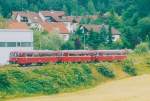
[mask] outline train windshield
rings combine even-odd
[[[13,58],[13,57],[17,57],[19,55],[15,52],[11,52],[13,53],[10,53],[10,57]]]

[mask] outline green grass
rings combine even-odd
[[[130,73],[130,68],[126,70],[124,70],[124,61],[120,62],[114,61],[115,62],[95,63],[79,63],[81,64],[75,63],[70,63],[50,64],[44,66],[38,67],[34,66],[30,68],[24,68],[18,67],[15,65],[9,65],[5,66],[2,68],[0,68],[0,99],[6,99],[20,97],[28,96],[47,95],[59,93],[69,92],[73,92],[74,91],[88,88],[93,87],[99,84],[110,81],[118,79],[126,78],[131,76]],[[135,54],[129,54],[128,56],[128,60],[133,62],[132,67],[134,67],[136,71],[136,75],[149,74],[150,72],[150,53],[146,54],[139,54],[141,55]],[[110,74],[113,74],[113,77],[110,77]],[[97,68],[102,68],[102,71],[101,69]]]

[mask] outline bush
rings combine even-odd
[[[27,79],[28,75],[27,77],[28,74],[18,69],[11,69],[13,70],[8,70],[8,75],[12,78],[14,78],[19,81],[25,81],[23,80]]]
[[[149,44],[147,43],[140,43],[140,44],[136,46],[135,51],[135,53],[141,54],[142,53],[147,53],[149,50]]]
[[[36,93],[40,93],[53,94],[58,92],[59,90],[58,86],[57,88],[54,82],[50,79],[46,78],[42,79],[43,78],[35,78],[37,79],[33,79],[26,81],[23,89],[28,93],[33,93],[31,94]]]
[[[115,76],[114,72],[112,70],[108,69],[108,67],[101,65],[103,66],[98,67],[97,70],[97,71],[103,75],[103,76],[111,78],[114,78]]]
[[[67,64],[54,64],[56,65],[51,64],[44,66],[41,68],[31,68],[27,69],[15,68],[10,68],[4,69],[4,72],[0,72],[0,92],[5,92],[7,93],[6,96],[22,96],[38,94],[53,94],[70,90],[73,90],[89,86],[95,84],[94,79],[95,81],[93,74],[89,65],[83,64],[71,64],[65,63]],[[17,95],[17,94],[21,94],[22,95]],[[3,97],[4,96],[0,96],[1,97]]]
[[[0,75],[0,90],[7,90],[10,86],[11,84],[8,78],[8,77],[7,73],[1,72]]]
[[[41,92],[42,91],[42,87],[39,83],[38,80],[34,79],[33,80],[29,80],[24,83],[25,84],[24,88],[27,93],[32,93]]]
[[[146,63],[148,65],[150,65],[150,58],[147,58]]]
[[[136,70],[132,61],[130,60],[125,60],[123,63],[123,71],[127,73],[132,76],[136,76],[137,75]]]
[[[74,74],[75,80],[76,82],[75,83],[76,85],[80,85],[84,82],[86,82],[86,78],[87,78],[86,74],[83,73],[82,69],[75,67],[73,69],[72,67]]]
[[[92,74],[92,72],[90,68],[89,69],[88,65],[83,64],[82,66],[84,73],[86,73],[88,75]]]

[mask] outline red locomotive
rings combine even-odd
[[[125,50],[63,50],[61,51],[13,51],[10,53],[10,57],[9,62],[11,63],[18,64],[22,66],[26,65],[37,64],[55,63],[60,62],[93,62],[108,61],[112,61],[116,60],[119,61],[123,60],[127,58],[126,53],[127,55],[127,51]]]

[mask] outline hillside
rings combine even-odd
[[[83,49],[83,43],[84,45],[86,43],[89,49],[120,49],[125,48],[134,49],[139,43],[144,42],[149,42],[150,36],[149,34],[150,30],[150,10],[149,3],[150,5],[150,0],[12,0],[14,1],[6,0],[0,0],[0,14],[2,17],[0,17],[0,28],[3,28],[5,24],[3,18],[2,19],[3,16],[6,20],[13,18],[11,14],[15,11],[31,12],[32,11],[36,12],[43,11],[64,11],[68,17],[69,16],[82,17],[83,19],[79,22],[82,24],[87,24],[100,25],[104,24],[109,25],[109,30],[107,33],[105,29],[104,30],[97,33],[90,31],[91,36],[87,36],[86,41],[85,43],[84,42],[83,38],[86,33],[82,33],[78,31],[75,32],[76,36],[70,38],[69,41],[58,47],[58,49]],[[110,31],[112,27],[117,28],[121,33],[121,38],[116,42],[112,42],[113,37],[111,31]],[[92,16],[90,15],[95,16],[96,14],[99,18],[92,20],[88,18],[84,17],[87,16]],[[78,45],[78,47],[74,47],[75,40]],[[46,49],[50,49],[49,46],[46,46]],[[36,39],[41,36],[38,36]],[[99,38],[96,37],[99,36]],[[46,43],[45,40],[44,43]],[[96,45],[94,44],[97,43]],[[50,45],[51,46],[54,44]]]
[[[144,53],[140,55],[138,54],[129,54],[128,56],[128,60],[126,60],[121,62],[113,61],[115,62],[103,63],[83,63],[79,64],[77,63],[55,64],[51,64],[44,66],[35,66],[27,68],[22,68],[18,67],[15,65],[11,65],[5,66],[5,68],[1,67],[0,70],[0,97],[2,100],[5,99],[10,99],[18,97],[24,97],[35,96],[48,95],[62,93],[68,92],[72,92],[89,88],[94,87],[97,85],[102,85],[107,82],[115,81],[121,79],[128,78],[132,76],[141,75],[150,73],[150,63],[149,65],[150,56],[145,53]]]
[[[143,76],[139,76],[116,81],[105,83],[92,89],[86,90],[80,92],[72,93],[58,94],[60,95],[46,96],[36,97],[26,98],[11,100],[7,100],[10,101],[101,101],[99,100],[106,101],[149,101],[149,97],[150,89],[149,87],[150,83],[150,75],[141,75]]]

